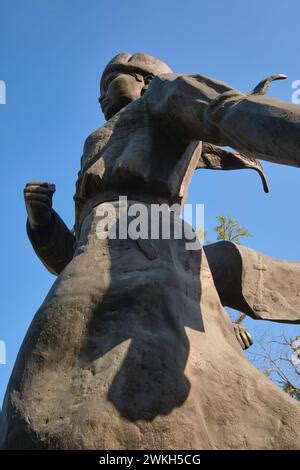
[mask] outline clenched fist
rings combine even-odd
[[[50,223],[52,214],[52,197],[55,191],[55,185],[50,183],[42,182],[31,182],[27,183],[24,189],[24,195],[26,207],[28,218],[30,225],[33,229],[42,227],[46,226]]]
[[[253,340],[250,334],[246,328],[238,324],[233,324],[236,337],[239,343],[243,350],[247,349],[253,344]]]

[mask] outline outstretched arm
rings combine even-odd
[[[59,216],[52,208],[52,197],[55,190],[54,186],[47,183],[32,182],[27,184],[24,190],[24,195],[28,217],[27,222],[27,233],[33,247],[37,255],[49,271],[53,274],[58,275],[71,260],[74,254],[75,246],[75,237]]]
[[[299,294],[300,278],[300,263],[280,260],[267,256],[248,248],[226,241],[222,241],[204,247],[210,269],[222,304],[237,310],[250,316],[254,319],[267,320],[288,323],[300,323],[300,298]]]
[[[149,110],[170,135],[180,136],[188,142],[192,140],[200,140],[218,145],[229,146],[249,156],[273,162],[300,167],[300,107],[296,105],[263,96],[272,80],[286,77],[280,75],[276,75],[264,80],[249,94],[242,93],[223,82],[199,75],[165,74],[153,79],[144,97],[149,106]]]

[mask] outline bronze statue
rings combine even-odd
[[[252,168],[260,173],[265,191],[269,190],[258,159],[300,166],[300,108],[266,97],[264,93],[272,80],[285,77],[277,75],[264,80],[247,96],[222,82],[198,75],[174,74],[166,64],[148,55],[120,53],[107,65],[100,82],[100,101],[107,123],[90,135],[85,142],[75,193],[75,226],[71,232],[51,206],[55,187],[46,183],[29,183],[24,190],[28,218],[27,231],[34,250],[48,269],[58,276],[32,322],[19,353],[7,390],[3,407],[3,449],[296,449],[299,445],[300,410],[298,404],[249,363],[235,335],[234,328],[223,306],[230,306],[256,319],[296,323],[300,321],[299,264],[272,259],[253,250],[227,242],[216,243],[199,250],[187,250],[184,238],[103,239],[97,235],[100,209],[109,202],[116,210],[116,224],[120,223],[121,206],[119,196],[126,195],[129,208],[137,202],[148,209],[152,204],[183,205],[190,179],[197,168],[231,169]],[[172,226],[181,223],[178,213],[170,209]],[[241,153],[224,151],[218,146],[231,146]]]

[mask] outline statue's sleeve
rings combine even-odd
[[[222,241],[204,247],[214,282],[222,304],[246,314],[255,319],[274,321],[286,323],[300,323],[300,263],[280,260],[262,254],[252,249],[226,241]]]
[[[254,156],[259,159],[292,166],[300,167],[300,106],[285,102],[265,96],[254,94],[226,101],[226,96],[222,97],[215,103],[209,118],[209,122],[217,127],[222,137],[222,140],[228,145],[249,156]]]
[[[180,137],[185,141],[200,140],[223,146],[229,146],[248,156],[277,163],[300,167],[300,106],[263,96],[261,91],[255,91],[258,87],[251,93],[244,94],[220,81],[198,75],[165,74],[154,78],[145,96],[155,117],[159,122],[160,126],[165,128],[173,136]]]
[[[75,237],[55,211],[53,211],[51,221],[48,226],[36,229],[32,229],[27,219],[27,233],[34,250],[44,265],[51,273],[56,275],[60,274],[73,257],[75,249]]]

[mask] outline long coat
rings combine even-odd
[[[75,194],[76,214],[75,237],[67,228],[55,212],[49,229],[34,232],[28,227],[29,236],[38,255],[50,270],[59,275],[32,321],[19,353],[8,387],[3,407],[3,447],[17,449],[293,449],[299,448],[300,406],[247,361],[236,339],[231,322],[222,304],[221,292],[212,274],[218,271],[218,263],[213,264],[213,257],[209,252],[210,266],[203,249],[187,250],[185,239],[134,240],[101,238],[97,232],[102,204],[110,202],[120,214],[118,195],[127,195],[129,207],[137,201],[148,208],[152,202],[182,203],[201,150],[201,144],[177,129],[176,134],[164,125],[162,103],[157,114],[152,107],[158,87],[151,87],[143,97],[122,110],[86,140]],[[255,318],[263,318],[249,296],[245,295],[246,309]],[[172,214],[172,224],[180,223],[179,215]],[[251,272],[251,258],[247,265]]]

